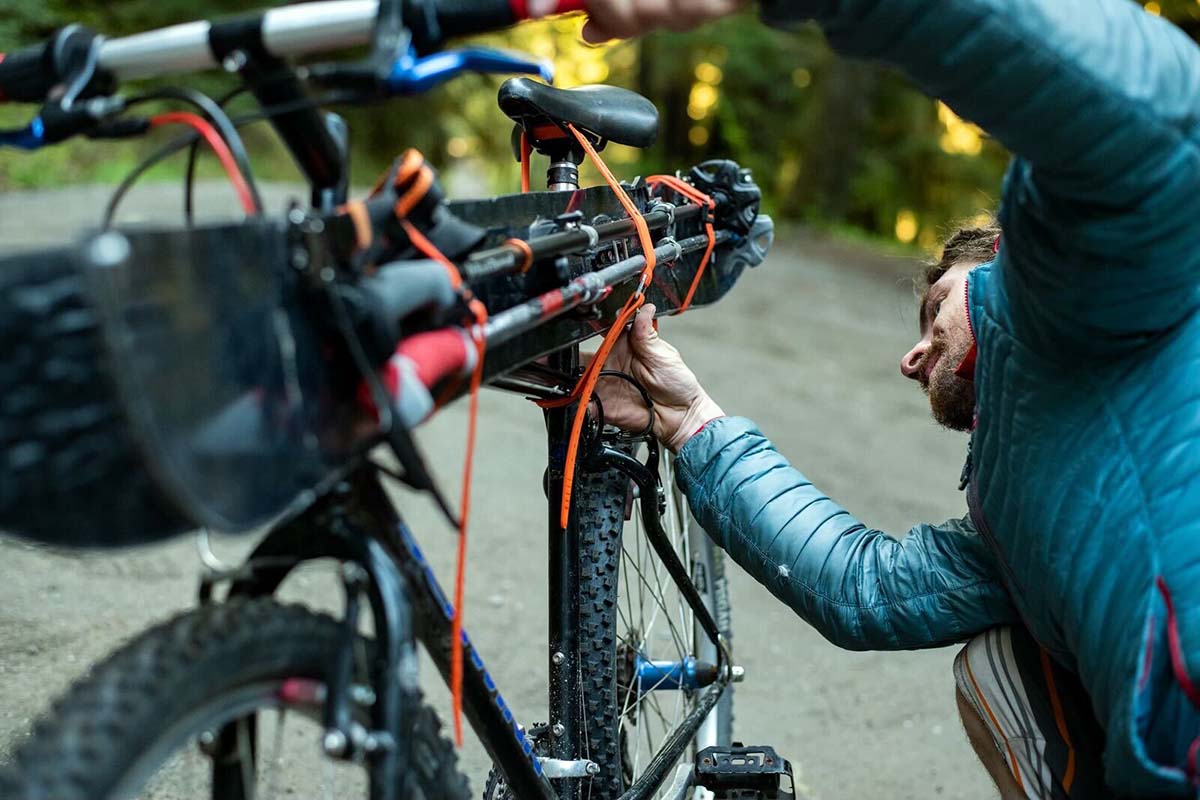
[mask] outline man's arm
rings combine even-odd
[[[848,649],[910,649],[943,645],[965,639],[987,628],[1017,621],[1017,615],[995,573],[987,547],[966,521],[952,521],[939,526],[918,525],[902,541],[863,526],[793,469],[749,420],[728,417],[712,421],[681,449],[677,463],[678,480],[698,521],[740,565],[833,643]]]
[[[1200,148],[1200,51],[1179,29],[1128,0],[761,0],[768,20],[782,22],[816,19],[842,54],[883,61],[901,68],[927,93],[943,99],[962,116],[981,125],[1017,155],[1006,180],[1001,216],[1005,237],[997,264],[1016,324],[1027,343],[1040,346],[1045,356],[1106,355],[1132,348],[1188,318],[1200,307]],[[689,28],[734,11],[742,0],[588,0],[591,18],[585,33],[591,39],[642,34],[654,27]]]
[[[767,17],[816,18],[836,48],[847,55],[876,59],[898,66],[926,91],[985,128],[1018,156],[1007,175],[1001,215],[1005,238],[998,264],[1018,327],[1037,344],[1098,354],[1133,347],[1180,322],[1200,308],[1200,170],[1200,49],[1178,29],[1128,0],[767,0]]]

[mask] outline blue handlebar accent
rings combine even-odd
[[[397,59],[386,81],[387,88],[394,94],[417,94],[428,90],[464,72],[511,74],[534,74],[549,82],[553,82],[553,68],[547,61],[532,58],[525,54],[487,48],[467,48],[458,50],[444,51],[419,59],[412,51]]]
[[[43,119],[39,116],[34,118],[26,128],[21,129],[0,131],[0,146],[7,146],[27,150],[37,150],[45,144],[45,127]]]

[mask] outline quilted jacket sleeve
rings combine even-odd
[[[1019,333],[1052,354],[1060,349],[1102,355],[1134,346],[1180,322],[1200,307],[1200,83],[1200,49],[1179,29],[1128,0],[764,0],[767,20],[817,19],[836,48],[848,55],[880,60],[898,66],[926,91],[990,132],[1016,155],[1006,179],[1001,217],[1005,237],[998,262]]]
[[[966,520],[914,527],[902,541],[867,527],[825,496],[788,463],[749,420],[724,417],[709,424],[682,448],[677,462],[677,479],[698,521],[734,560],[833,643],[848,649],[911,649],[937,646],[963,640],[987,628],[1016,621],[1017,615],[996,575],[989,550]]]

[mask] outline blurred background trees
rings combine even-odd
[[[674,169],[712,157],[730,157],[751,168],[767,194],[767,207],[774,216],[888,239],[902,245],[931,249],[952,223],[993,209],[1007,157],[1005,151],[943,105],[923,96],[892,72],[834,57],[815,27],[791,35],[767,30],[749,12],[690,34],[655,34],[640,41],[588,47],[579,40],[580,18],[545,21],[482,39],[484,43],[527,51],[554,61],[561,87],[604,82],[626,86],[650,97],[659,107],[662,121],[658,144],[644,153],[610,145],[608,157],[626,175]],[[517,171],[509,145],[510,125],[494,104],[498,79],[471,76],[422,96],[370,109],[345,109],[355,138],[355,180],[367,182],[405,147],[417,146],[441,167],[454,197],[515,188]],[[258,5],[239,0],[0,0],[0,52],[34,41],[66,21],[79,21],[112,35],[240,11]],[[96,180],[117,181],[148,148],[147,142],[95,143],[81,142],[28,155],[7,152],[0,156],[0,189]],[[266,129],[247,134],[262,176],[283,179],[295,176],[287,159]],[[1195,37],[1200,35],[1200,0],[1165,0],[1143,3],[1147,12],[1169,17]],[[202,89],[221,92],[229,79],[217,74],[188,81]],[[0,107],[0,125],[16,125],[27,119],[29,110]],[[160,167],[153,175],[173,178],[183,169],[179,164]]]

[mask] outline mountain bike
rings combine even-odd
[[[692,520],[651,430],[627,432],[608,426],[591,388],[601,380],[635,381],[581,361],[579,342],[603,334],[601,355],[642,300],[669,314],[715,302],[766,255],[773,233],[750,175],[730,161],[707,162],[679,175],[580,189],[577,167],[609,141],[646,147],[656,135],[657,111],[646,99],[617,87],[558,88],[521,77],[508,80],[498,94],[526,178],[534,153],[548,157],[547,191],[447,202],[433,170],[415,150],[398,159],[366,201],[349,200],[347,125],[322,106],[420,93],[464,71],[549,75],[544,64],[506,52],[439,49],[448,37],[501,28],[530,15],[524,4],[497,0],[350,0],[311,3],[114,39],[68,25],[43,45],[0,58],[0,98],[43,105],[29,127],[0,133],[0,144],[34,148],[77,136],[120,138],[179,123],[195,129],[150,157],[150,163],[205,141],[217,152],[246,211],[244,221],[197,224],[190,212],[185,227],[113,227],[117,202],[141,170],[118,189],[101,228],[66,246],[0,258],[0,447],[6,455],[0,493],[0,527],[57,546],[113,547],[154,541],[201,527],[202,575],[198,607],[144,632],[95,667],[54,704],[0,775],[5,798],[271,798],[302,772],[301,797],[466,798],[454,751],[416,687],[416,644],[425,647],[496,765],[485,782],[484,798],[791,797],[790,766],[769,747],[746,747],[732,740],[732,685],[745,676],[733,660],[729,599],[721,554]],[[448,598],[384,488],[392,479],[430,493],[465,538],[466,499],[457,515],[427,469],[411,430],[437,409],[483,386],[527,396],[542,405],[547,429],[549,720],[521,723],[460,626],[461,580]],[[311,202],[276,218],[264,214],[237,128],[264,119],[274,126],[311,186]],[[258,103],[258,112],[230,118],[222,103],[179,87],[121,97],[120,81],[223,66]],[[335,562],[343,595],[340,615],[282,603],[273,596],[297,569],[317,561]],[[248,533],[268,528],[244,564],[225,566],[208,550],[206,529]],[[364,62],[292,65],[289,59],[362,44],[372,48]],[[190,103],[199,113],[133,114],[148,103]]]

